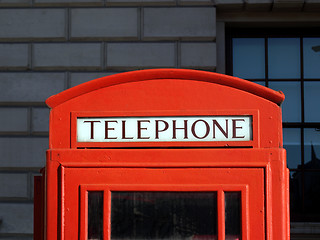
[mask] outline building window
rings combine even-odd
[[[284,145],[287,151],[287,164],[290,171],[290,195],[291,221],[313,221],[320,222],[320,98],[320,36],[319,31],[294,29],[294,31],[287,32],[282,29],[275,30],[263,29],[250,29],[244,30],[227,29],[227,74],[249,80],[273,89],[283,91],[286,97],[282,106]]]

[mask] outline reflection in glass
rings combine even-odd
[[[320,129],[311,128],[309,129],[305,129],[304,132],[304,139],[305,143],[304,147],[305,165],[305,169],[320,169]]]
[[[264,38],[233,38],[233,76],[234,76],[246,79],[261,79],[265,78],[265,57]]]
[[[268,63],[269,71],[268,75],[270,79],[287,79],[291,78],[296,79],[300,79],[300,38],[268,38]]]
[[[312,221],[319,221],[320,219],[320,172],[318,171],[306,171],[304,174],[304,212],[308,214],[309,219],[307,220]],[[313,163],[307,163],[313,165],[318,164],[317,169],[319,169],[320,165],[320,163],[319,165],[320,159],[315,156],[316,157],[312,159]]]
[[[89,191],[88,194],[88,240],[102,240],[103,238],[103,191]]]
[[[283,130],[283,134],[284,148],[286,149],[287,153],[287,165],[289,169],[297,169],[301,164],[301,133],[300,129],[288,128],[284,128]]]
[[[216,239],[217,231],[217,194],[214,192],[112,192],[111,197],[111,239]]]
[[[225,231],[226,239],[230,239],[237,240],[241,239],[241,192],[225,192]]]
[[[320,108],[319,104],[320,100],[320,81],[315,81],[317,82],[304,82],[305,107],[305,121],[308,122],[319,122],[320,120]]]
[[[296,221],[301,219],[301,215],[303,214],[302,207],[302,196],[303,190],[302,192],[303,177],[303,173],[300,171],[290,171],[290,192],[289,190],[290,196],[290,217],[291,221]]]
[[[303,38],[303,47],[304,67],[304,78],[314,79],[315,78],[320,78],[320,38]]]
[[[305,143],[304,148],[304,153],[305,157],[304,166],[305,172],[295,178],[301,178],[304,189],[303,193],[303,211],[308,217],[307,221],[320,221],[320,204],[319,206],[320,198],[320,137],[320,133],[319,129],[312,128],[304,130],[304,139]]]
[[[301,100],[300,83],[298,82],[286,82],[283,81],[279,82],[269,82],[269,87],[273,89],[278,91],[281,90],[285,95],[285,100],[282,105],[283,121],[284,122],[301,122]]]

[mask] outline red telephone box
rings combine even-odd
[[[285,151],[282,147],[282,128],[280,103],[285,99],[283,94],[253,83],[234,77],[213,73],[191,70],[164,69],[136,71],[114,75],[94,80],[67,90],[48,99],[46,103],[51,107],[50,120],[50,144],[47,153],[47,161],[43,176],[36,186],[35,203],[40,206],[35,212],[35,235],[48,240],[93,239],[176,239],[253,240],[289,240],[289,192],[288,187],[289,173],[286,166]]]

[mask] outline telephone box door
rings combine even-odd
[[[66,226],[79,226],[78,231],[70,231],[66,228],[63,232],[64,239],[150,239],[202,239],[225,240],[253,239],[258,240],[265,239],[265,212],[264,205],[265,177],[263,168],[112,168],[64,168],[64,191],[66,196],[63,208],[67,210],[64,217]]]

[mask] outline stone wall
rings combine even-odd
[[[48,147],[48,121],[49,111],[44,103],[45,99],[68,88],[93,79],[119,72],[150,68],[193,68],[215,71],[216,67],[216,10],[210,1],[140,0],[113,0],[109,1],[99,0],[0,0],[0,176],[0,239],[32,239],[33,227],[33,178],[45,164],[45,152]]]

